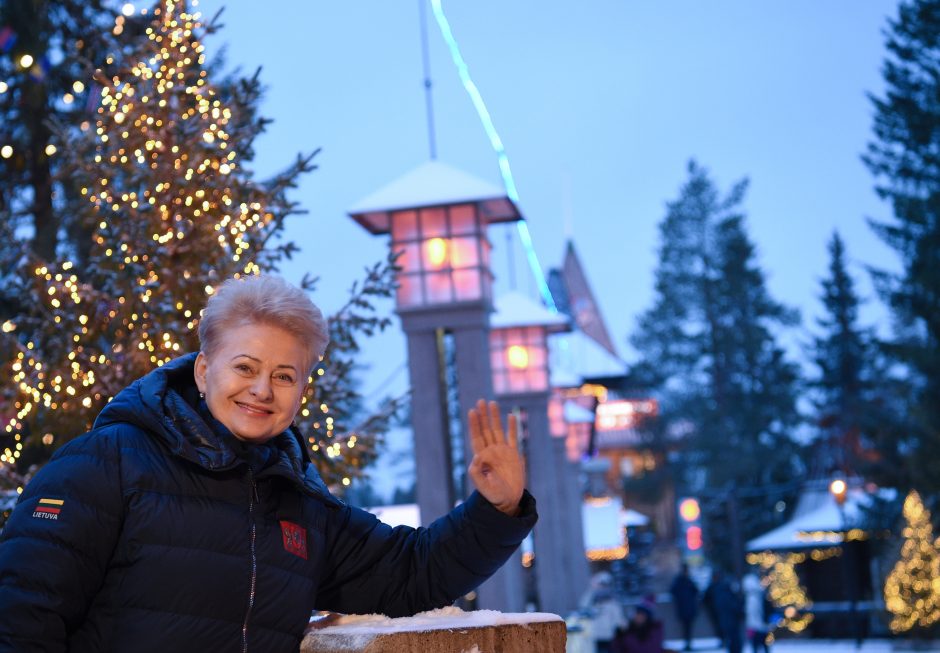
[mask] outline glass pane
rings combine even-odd
[[[427,304],[438,303],[444,303],[453,301],[453,294],[451,290],[451,282],[449,273],[445,272],[433,272],[425,274],[425,285]]]
[[[410,273],[420,272],[419,244],[415,243],[392,245],[393,252],[401,252],[400,256],[396,259],[396,264],[402,268],[402,271],[398,273],[399,276]]]
[[[392,224],[392,237],[393,241],[414,240],[418,238],[417,227],[417,220],[416,211],[403,211],[393,212],[391,220]]]
[[[504,394],[508,392],[508,385],[505,373],[499,373],[495,373],[493,379],[494,383],[493,385],[495,394]]]
[[[547,374],[544,367],[530,367],[527,371],[527,390],[537,392],[547,390],[548,384]]]
[[[527,378],[525,371],[520,371],[510,368],[506,374],[508,381],[508,392],[517,393],[525,392],[527,388],[526,384]]]
[[[478,268],[453,271],[453,275],[455,288],[456,299],[461,300],[473,300],[481,298],[480,275]]]
[[[450,263],[453,268],[464,268],[477,266],[479,262],[477,243],[477,239],[473,237],[460,237],[450,239],[451,250],[450,253]]]
[[[504,360],[500,350],[493,350],[490,355],[491,357],[491,369],[494,373],[502,371],[504,368]]]
[[[421,230],[421,236],[425,239],[436,236],[447,236],[446,216],[444,208],[440,207],[433,207],[420,210]]]
[[[494,329],[490,331],[490,346],[492,350],[500,350],[503,348],[505,340],[504,335],[504,329]]]
[[[414,306],[422,304],[420,277],[416,275],[400,275],[398,280],[397,297],[398,305],[402,307]]]
[[[546,368],[545,350],[538,346],[529,345],[527,348],[528,350],[529,362],[529,366],[533,368],[542,369]]]
[[[478,231],[475,215],[475,209],[473,205],[469,204],[463,204],[450,207],[451,235],[469,235],[477,233]]]

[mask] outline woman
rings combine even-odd
[[[302,291],[275,277],[264,276],[223,283],[208,302],[199,326],[200,350],[155,370],[119,393],[98,416],[93,431],[63,447],[26,488],[0,539],[0,651],[296,651],[313,609],[401,616],[450,604],[496,572],[537,521],[534,500],[523,488],[524,469],[516,447],[516,424],[511,416],[505,437],[495,404],[480,403],[468,415],[474,456],[469,472],[478,490],[466,502],[425,529],[392,528],[332,496],[307,458],[304,439],[293,424],[310,371],[327,345],[327,326],[320,312]]]

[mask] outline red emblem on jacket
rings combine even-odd
[[[280,520],[282,531],[283,543],[285,550],[306,560],[307,558],[306,530],[299,525],[291,522]]]

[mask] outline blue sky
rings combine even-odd
[[[627,338],[638,314],[651,304],[659,221],[684,180],[690,157],[707,167],[722,190],[744,176],[752,180],[744,209],[773,297],[802,311],[805,329],[819,312],[819,280],[827,271],[826,243],[835,228],[842,232],[863,295],[873,296],[862,264],[897,268],[895,256],[869,230],[864,217],[885,218],[890,209],[873,194],[871,177],[859,159],[870,136],[872,109],[865,92],[882,93],[883,30],[897,3],[886,0],[708,1],[444,1],[443,5],[467,63],[505,145],[537,252],[544,268],[559,264],[567,235],[573,238],[616,342],[628,359]],[[221,32],[206,39],[210,56],[226,46],[228,66],[250,73],[259,66],[268,91],[261,112],[275,121],[257,143],[255,169],[262,178],[287,165],[295,154],[321,148],[318,170],[303,180],[294,197],[311,213],[293,218],[287,234],[303,251],[283,272],[296,282],[306,270],[322,278],[316,299],[328,313],[339,306],[363,267],[383,257],[387,243],[366,233],[346,216],[346,209],[381,186],[428,159],[418,0],[342,2],[201,0],[199,8],[207,19],[223,6]],[[439,160],[498,183],[496,158],[432,20],[428,25]],[[370,366],[362,380],[367,392],[405,388],[404,343],[396,323],[392,332],[367,345],[362,359]],[[492,236],[499,285],[508,277],[499,271],[509,258],[503,232]],[[885,328],[886,314],[873,298],[864,319]]]

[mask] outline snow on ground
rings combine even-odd
[[[852,640],[800,639],[796,640],[777,640],[771,647],[771,653],[894,653],[896,643],[888,640],[865,640],[860,648],[856,648],[856,643]],[[705,653],[727,651],[720,648],[717,639],[700,638],[693,641],[695,651]],[[940,653],[940,642],[928,643],[927,648],[917,649],[915,653]],[[679,640],[667,640],[664,646],[678,651],[682,650],[683,642]],[[747,653],[751,652],[750,644],[746,644],[743,650]]]

